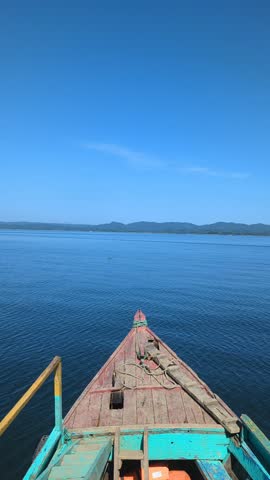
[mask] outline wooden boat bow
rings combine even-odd
[[[126,337],[99,372],[89,384],[67,415],[65,421],[65,427],[70,428],[88,428],[101,426],[134,425],[145,423],[149,425],[176,424],[180,423],[201,425],[210,424],[221,424],[230,434],[239,433],[239,419],[209,388],[197,375],[194,371],[183,362],[147,325],[146,317],[140,309],[134,316],[133,327]],[[117,400],[114,409],[114,392],[120,392]]]
[[[57,356],[0,423],[0,436],[51,373],[55,378],[55,426],[45,442],[41,445],[33,462],[23,480],[119,480],[153,480],[157,478],[163,480],[270,480],[270,442],[247,415],[239,419],[221,399],[200,379],[196,373],[149,328],[146,317],[139,309],[134,316],[133,327],[105,364],[86,387],[62,421],[61,359]]]

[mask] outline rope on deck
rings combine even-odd
[[[134,374],[121,370],[121,366],[125,367],[126,366],[134,366],[142,371],[147,375],[153,378],[164,388],[170,390],[180,386],[176,382],[169,377],[167,373],[167,368],[158,372],[157,371],[160,367],[159,365],[155,368],[152,369],[145,364],[143,359],[139,364],[132,362],[127,362],[129,363],[124,362],[120,364],[120,366],[115,367],[115,373],[121,375],[125,376],[129,376],[141,381],[141,378],[135,374]],[[137,388],[136,386],[129,386],[122,380],[120,376],[116,379],[122,384],[122,389],[126,388],[133,390]],[[158,379],[159,376],[165,377],[168,382],[173,385],[167,385],[163,382]]]

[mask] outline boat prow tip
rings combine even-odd
[[[142,311],[141,309],[138,309],[134,316],[133,327],[146,326],[147,326],[147,320],[145,315]]]

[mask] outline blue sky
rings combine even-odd
[[[200,224],[217,221],[270,222],[270,61],[270,1],[229,0],[209,1],[118,1],[25,1],[2,2],[0,21],[0,56],[1,60],[0,93],[0,220],[15,220],[99,223],[115,220],[126,222],[141,220],[166,221],[189,221]]]

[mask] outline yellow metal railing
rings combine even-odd
[[[55,410],[55,427],[60,433],[62,430],[62,368],[61,357],[56,356],[31,386],[20,399],[3,419],[0,423],[0,436],[2,435],[18,415],[40,388],[52,373],[54,372],[54,388]]]

